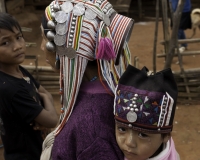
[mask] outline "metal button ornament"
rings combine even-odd
[[[66,13],[63,11],[60,11],[56,12],[55,16],[55,20],[59,23],[63,23],[67,21],[68,17]]]
[[[66,42],[66,35],[60,35],[56,34],[54,38],[54,42],[57,46],[61,46],[65,44]]]
[[[73,9],[73,4],[71,2],[67,1],[63,3],[61,7],[61,10],[65,12],[66,13],[68,13],[72,11]]]
[[[62,35],[66,34],[68,29],[68,27],[67,22],[63,22],[65,23],[59,23],[57,24],[55,29],[57,34]]]
[[[96,18],[97,14],[90,9],[88,9],[90,8],[86,9],[85,13],[85,17],[90,20],[92,20]]]
[[[50,19],[47,23],[47,27],[50,29],[55,29],[55,25],[57,25],[51,20]]]
[[[83,3],[81,2],[79,3],[78,3],[74,6],[73,11],[74,15],[79,16],[83,15],[85,12],[85,8]]]
[[[49,41],[53,41],[55,36],[55,33],[52,31],[48,31],[47,34],[47,38]]]

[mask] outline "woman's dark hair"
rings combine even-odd
[[[0,29],[4,29],[9,30],[9,31],[14,32],[13,30],[13,26],[14,27],[20,31],[22,33],[21,27],[18,22],[14,17],[7,13],[0,13]]]

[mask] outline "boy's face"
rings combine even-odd
[[[17,29],[14,26],[13,29],[14,32],[8,31],[10,30],[0,29],[0,63],[6,65],[13,65],[20,64],[24,61],[25,57],[26,46],[25,43],[22,33]]]
[[[129,160],[145,160],[149,158],[154,155],[154,154],[159,148],[163,142],[167,142],[169,140],[168,136],[164,137],[161,136],[161,134],[151,134],[139,132],[129,128],[117,122],[116,123],[116,129],[115,127],[116,138],[117,142],[125,157]]]
[[[49,52],[46,48],[46,44],[48,41],[48,40],[44,34],[44,31],[42,26],[41,24],[42,37],[41,50],[44,51],[46,58],[46,62],[51,66],[54,71],[57,71],[55,67],[56,55],[55,53]]]

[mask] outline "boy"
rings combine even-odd
[[[177,87],[170,68],[159,72],[154,75],[148,76],[148,69],[145,67],[141,70],[129,65],[127,69],[124,73],[120,79],[116,90],[115,97],[115,105],[114,111],[116,123],[116,136],[117,142],[125,157],[125,160],[179,160],[179,156],[175,149],[174,143],[170,133],[171,133],[173,125],[173,120],[175,112],[176,103],[177,95]]]
[[[4,154],[5,160],[39,160],[42,149],[42,144],[43,140],[39,126],[49,128],[55,127],[58,121],[58,117],[53,105],[53,100],[51,95],[40,85],[36,82],[29,72],[20,65],[25,59],[25,52],[26,48],[25,43],[19,23],[10,15],[6,13],[0,13],[0,130],[1,138],[3,142],[4,146]]]

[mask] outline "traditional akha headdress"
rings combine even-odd
[[[178,93],[176,83],[171,69],[166,69],[159,72],[153,75],[148,75],[148,70],[145,66],[142,70],[140,70],[130,65],[129,65],[124,73],[120,79],[117,87],[115,93],[115,98],[114,113],[116,121],[131,128],[142,132],[153,133],[168,133],[172,131],[173,125],[173,121],[175,112],[177,96]]]
[[[60,92],[62,97],[61,101],[63,105],[61,109],[61,123],[54,132],[54,135],[58,135],[61,130],[69,118],[74,106],[84,72],[86,68],[88,60],[97,60],[99,69],[99,74],[101,74],[107,83],[113,93],[120,77],[130,63],[131,57],[127,42],[130,36],[134,23],[132,19],[116,13],[111,4],[106,0],[55,0],[46,8],[45,13],[48,22],[47,24],[48,28],[44,28],[45,32],[47,31],[47,38],[49,41],[46,45],[47,50],[55,53],[57,57],[56,66],[60,68]]]

